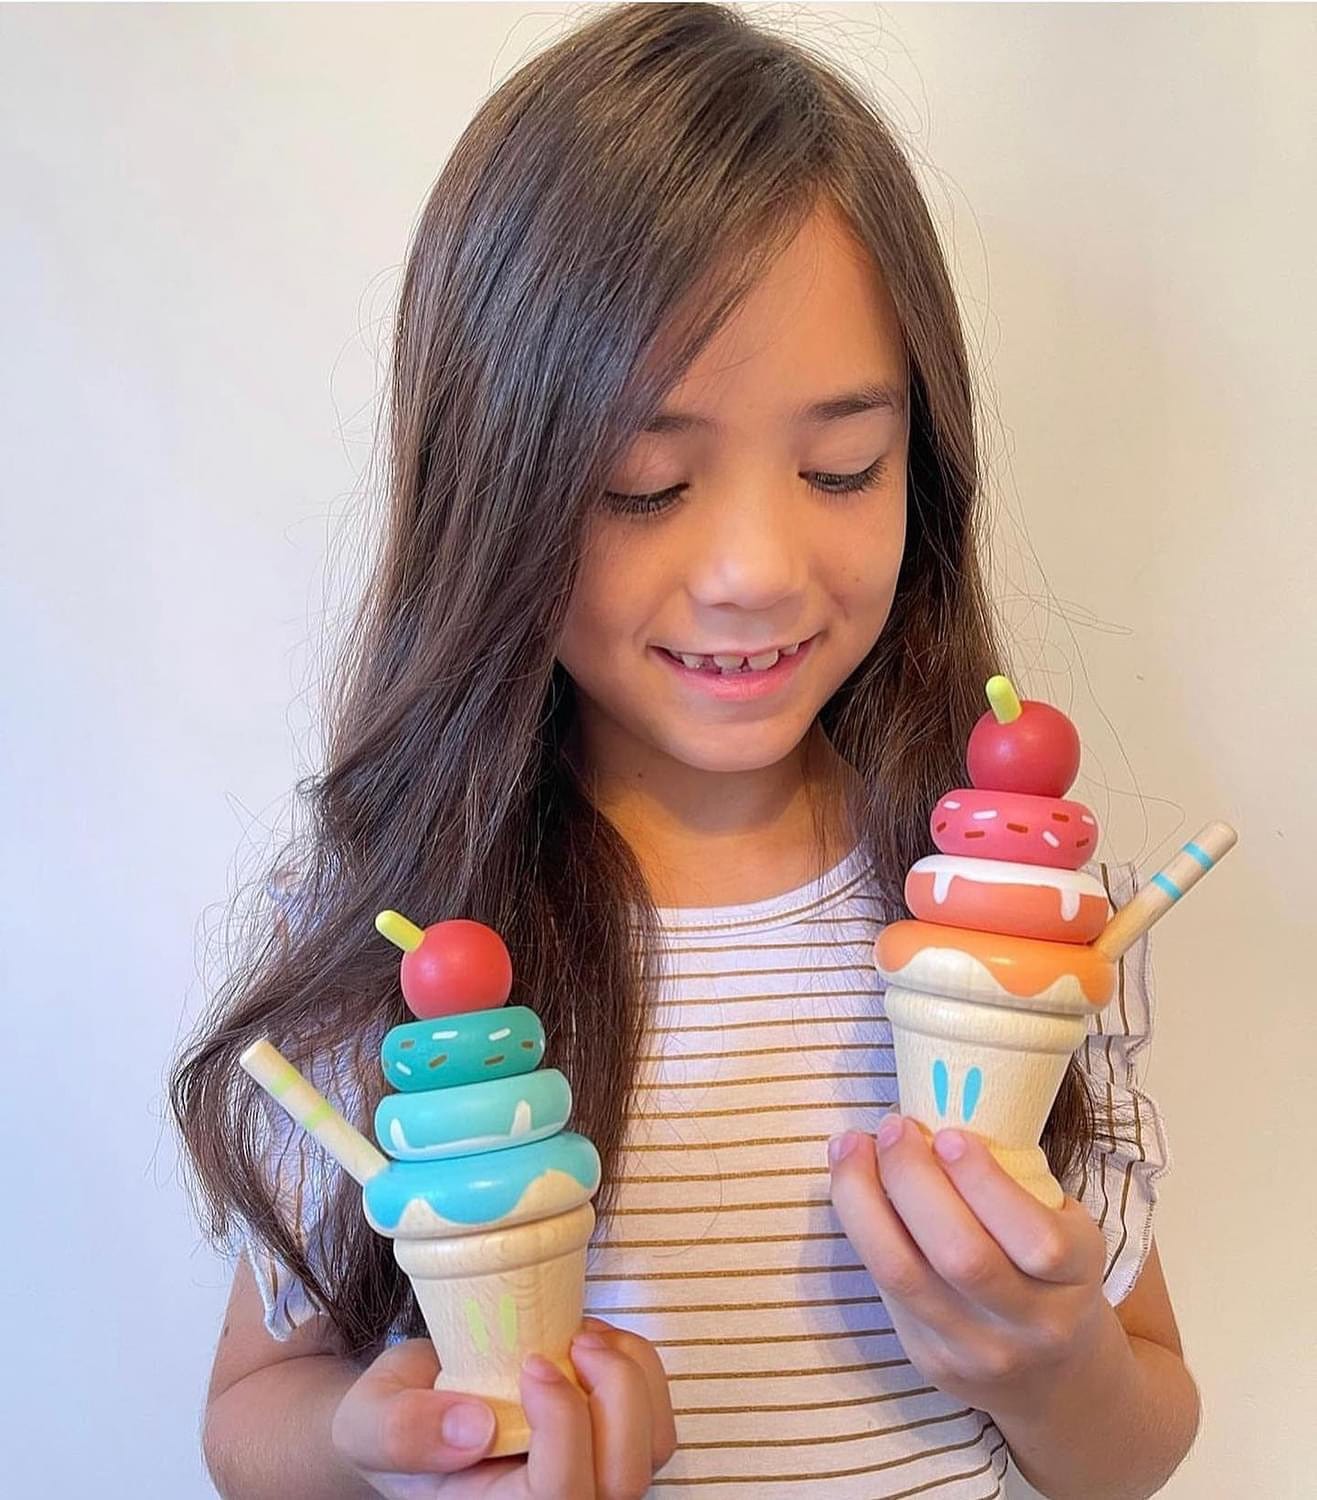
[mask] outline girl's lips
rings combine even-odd
[[[782,690],[792,679],[800,665],[811,652],[817,639],[817,635],[801,643],[797,652],[791,656],[781,656],[772,668],[762,671],[745,671],[725,674],[704,668],[690,669],[662,648],[652,648],[660,659],[677,675],[678,682],[693,691],[730,702],[756,699]]]

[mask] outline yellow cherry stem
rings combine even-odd
[[[1008,677],[998,674],[989,679],[985,687],[986,696],[997,721],[1004,724],[1012,722],[1021,715],[1021,705],[1015,690]]]
[[[375,922],[378,931],[396,946],[406,952],[411,952],[420,946],[424,938],[424,931],[398,912],[391,910],[384,910],[377,915]]]

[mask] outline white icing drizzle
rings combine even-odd
[[[911,869],[911,874],[933,874],[933,901],[939,905],[945,904],[953,882],[958,876],[973,883],[1012,884],[1053,888],[1058,895],[1062,918],[1068,923],[1077,919],[1083,895],[1104,896],[1105,892],[1097,879],[1081,871],[1069,871],[1011,861],[996,861],[963,856],[933,855],[919,860]]]
[[[557,1132],[562,1128],[561,1124],[549,1124],[532,1133],[531,1107],[525,1098],[517,1100],[511,1125],[507,1133],[490,1134],[426,1146],[414,1147],[407,1141],[401,1120],[396,1116],[390,1121],[389,1133],[395,1156],[399,1160],[433,1159],[453,1154],[459,1146],[465,1154],[474,1154],[481,1150],[503,1145],[508,1141],[530,1136],[537,1139]]]

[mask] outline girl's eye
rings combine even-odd
[[[834,474],[814,473],[806,476],[810,487],[821,493],[833,495],[855,493],[870,488],[880,480],[885,470],[885,454],[864,470],[853,474]],[[649,495],[629,495],[606,491],[604,498],[614,509],[637,514],[654,514],[666,509],[676,500],[687,486],[682,484]]]

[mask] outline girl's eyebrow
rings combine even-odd
[[[789,420],[797,424],[819,424],[874,410],[886,409],[898,413],[904,412],[905,391],[893,385],[873,381],[855,390],[809,404],[797,410]],[[710,418],[696,413],[664,411],[657,414],[641,428],[641,432],[657,434],[693,430],[716,430],[719,424]]]

